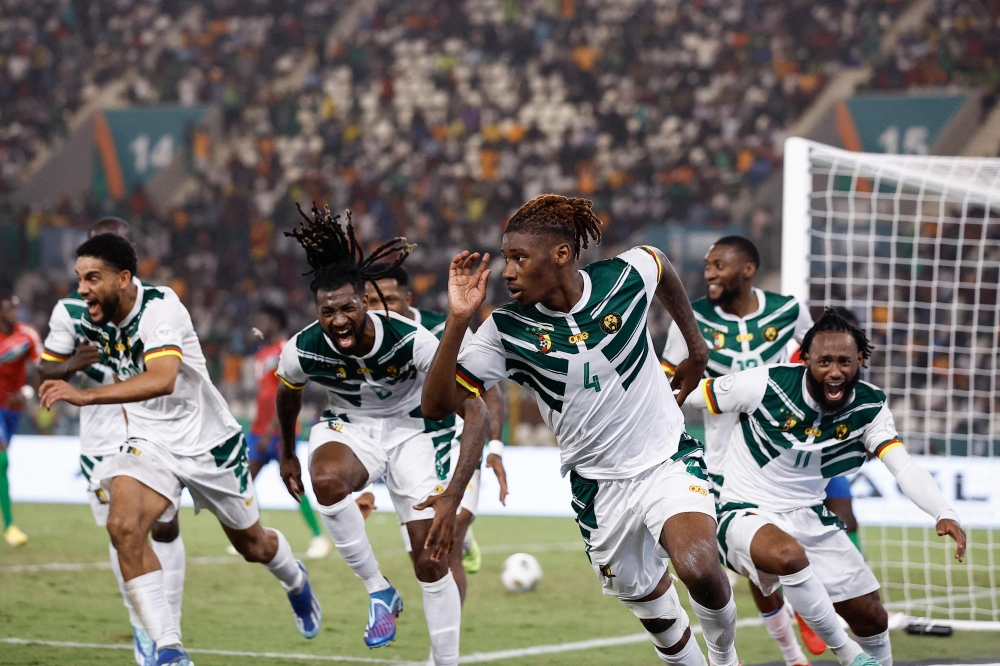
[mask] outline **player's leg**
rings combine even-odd
[[[888,615],[881,603],[878,590],[867,594],[833,604],[839,615],[845,619],[865,652],[873,657],[882,666],[892,666],[893,662],[888,627]]]
[[[649,636],[661,661],[678,666],[706,666],[706,661],[691,633],[689,618],[681,605],[676,588],[669,573],[665,571],[652,591],[636,600],[622,599],[622,601],[637,617]]]
[[[302,495],[298,506],[299,511],[311,533],[310,544],[306,552],[306,559],[318,559],[328,556],[332,548],[330,542],[322,532],[319,522],[307,495]],[[268,449],[271,460],[280,461],[280,436],[276,433],[271,439]]]
[[[27,542],[27,537],[14,523],[9,486],[9,465],[8,450],[11,439],[17,430],[21,412],[0,408],[0,510],[4,523],[4,537],[9,546],[16,547],[22,545]]]
[[[164,578],[164,585],[167,598],[176,619],[178,627],[180,627],[186,566],[186,553],[183,539],[180,532],[178,515],[168,522],[154,522],[151,532],[151,545],[162,567]]]
[[[784,598],[780,590],[776,591],[769,595],[765,595],[754,583],[750,581],[750,590],[765,626],[769,634],[777,643],[787,666],[800,666],[809,664],[808,659],[803,652],[795,636],[791,615],[786,606]]]
[[[475,520],[478,510],[478,505],[481,483],[481,470],[477,468],[471,479],[462,501],[459,517],[459,523],[456,528],[462,527],[462,513],[468,513],[467,520],[464,527],[464,536],[460,549],[462,567],[467,574],[475,574],[480,570],[482,562],[480,548],[474,536],[471,525]],[[465,596],[463,590],[463,601]]]
[[[456,518],[453,545],[448,558],[450,568],[458,588],[463,605],[466,597],[467,587],[467,573],[463,565],[463,546],[470,527],[475,517],[468,509],[460,509]]]
[[[462,601],[459,589],[450,566],[450,558],[435,562],[431,561],[429,552],[423,547],[432,523],[430,519],[408,521],[406,525],[413,549],[414,570],[422,590],[424,611],[430,639],[434,666],[450,666],[458,664]]]

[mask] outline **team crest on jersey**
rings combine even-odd
[[[141,456],[141,451],[137,448],[132,446],[128,446],[125,451],[125,453],[132,454],[137,456]]]
[[[107,494],[103,488],[99,488],[95,491],[95,495],[100,503],[100,504],[105,505],[109,504],[109,498]]]
[[[338,432],[342,431],[343,427],[342,423],[332,421],[328,421],[328,427],[332,430]]]
[[[772,325],[765,328],[763,334],[764,339],[768,342],[772,342],[776,340],[778,336],[778,331],[776,327]]]
[[[851,430],[848,424],[844,423],[837,426],[835,430],[834,435],[836,439],[842,441],[846,439],[850,434]]]
[[[715,349],[722,349],[725,345],[725,334],[717,332],[713,336],[713,345]]]
[[[614,334],[621,328],[622,322],[621,315],[615,312],[610,312],[602,317],[600,324],[600,328],[605,334],[610,335]]]
[[[536,341],[536,345],[540,353],[547,354],[552,350],[552,343],[551,336],[547,333],[540,333]]]
[[[599,570],[602,576],[606,578],[611,579],[617,577],[612,573],[610,565],[605,564],[603,565],[599,565]]]
[[[347,378],[347,372],[345,368],[339,366],[335,368],[334,373],[336,377],[342,380]]]
[[[796,419],[789,417],[785,421],[784,425],[779,429],[783,432],[787,432],[793,429],[798,423]]]

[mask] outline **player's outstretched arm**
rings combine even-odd
[[[464,251],[453,258],[450,268],[448,289],[449,311],[444,332],[425,379],[422,391],[421,409],[426,419],[441,420],[451,415],[472,393],[456,382],[457,361],[465,333],[479,308],[485,300],[487,283],[490,272],[486,267],[490,257],[488,253],[482,256],[482,261],[473,272],[473,268],[480,257],[479,253]]]
[[[489,450],[486,461],[486,466],[492,469],[498,480],[500,488],[500,502],[505,505],[505,500],[508,493],[506,474],[502,458],[503,447],[502,436],[503,424],[505,420],[505,403],[503,391],[499,383],[483,393],[483,399],[490,413],[491,419]]]
[[[77,406],[83,406],[99,404],[120,404],[144,401],[172,394],[181,364],[181,358],[173,354],[147,360],[145,371],[124,381],[113,384],[85,390],[79,389],[62,380],[47,380],[40,386],[39,393],[42,407],[49,408],[56,402],[62,400]]]
[[[288,491],[297,502],[301,502],[301,497],[304,493],[304,487],[301,477],[301,467],[295,451],[297,432],[297,423],[302,404],[302,389],[290,387],[286,382],[282,381],[278,388],[275,399],[277,417],[279,425],[281,444],[280,475]]]
[[[676,396],[678,404],[683,404],[687,396],[696,389],[708,363],[708,348],[702,336],[682,282],[671,264],[662,251],[651,247],[661,265],[660,279],[656,289],[656,295],[673,319],[681,333],[688,349],[688,356],[676,366],[671,384],[672,389],[681,391]]]
[[[458,509],[468,485],[475,471],[479,468],[486,439],[490,432],[491,416],[481,397],[465,402],[463,406],[463,414],[464,424],[459,457],[449,485],[442,494],[431,496],[423,502],[413,507],[417,510],[433,507],[435,515],[425,542],[425,548],[431,552],[431,560],[435,562],[446,559],[453,543],[454,527]]]
[[[55,379],[66,380],[73,374],[99,362],[100,358],[100,352],[96,346],[81,342],[70,357],[61,362],[45,360],[41,361],[38,367],[39,378],[43,381]]]
[[[889,446],[880,458],[896,479],[901,491],[922,510],[935,519],[937,534],[941,536],[950,535],[956,542],[955,560],[963,561],[967,541],[966,534],[960,524],[957,512],[951,507],[929,472],[914,461],[902,445]]]

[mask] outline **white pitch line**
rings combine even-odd
[[[480,551],[485,554],[503,553],[510,552],[529,552],[577,551],[584,552],[585,545],[582,541],[556,542],[529,544],[500,544],[481,546]]]
[[[536,646],[525,648],[471,654],[460,657],[459,663],[487,663],[525,657],[609,647],[649,641],[647,633],[628,635],[583,641]],[[189,648],[188,653],[221,656],[230,656],[257,659],[288,660],[304,660],[349,663],[390,664],[397,666],[423,666],[424,662],[415,662],[335,655],[328,655],[220,650]],[[62,648],[83,649],[132,650],[132,644],[101,644],[12,638],[0,638],[0,643],[15,645],[33,645]],[[758,617],[736,621],[737,628],[763,625],[763,621]],[[701,634],[701,627],[693,624],[691,628],[694,634]]]

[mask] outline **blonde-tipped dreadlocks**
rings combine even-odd
[[[591,200],[583,198],[571,198],[556,194],[542,194],[523,204],[509,220],[505,232],[519,232],[551,234],[563,239],[570,243],[574,249],[574,258],[579,258],[582,249],[587,249],[590,237],[599,245],[601,241],[601,220],[593,213]]]
[[[372,283],[384,307],[389,311],[384,297],[376,282],[400,266],[415,246],[407,243],[405,237],[397,237],[380,246],[366,257],[360,244],[355,237],[350,210],[344,211],[347,220],[346,231],[341,225],[339,215],[332,215],[327,205],[321,210],[314,203],[310,217],[296,204],[303,221],[297,228],[284,234],[295,238],[305,250],[307,262],[312,270],[305,275],[314,274],[310,287],[314,294],[321,289],[336,289],[349,283],[359,292],[363,292],[366,281]],[[382,261],[394,254],[398,255],[390,261]]]

